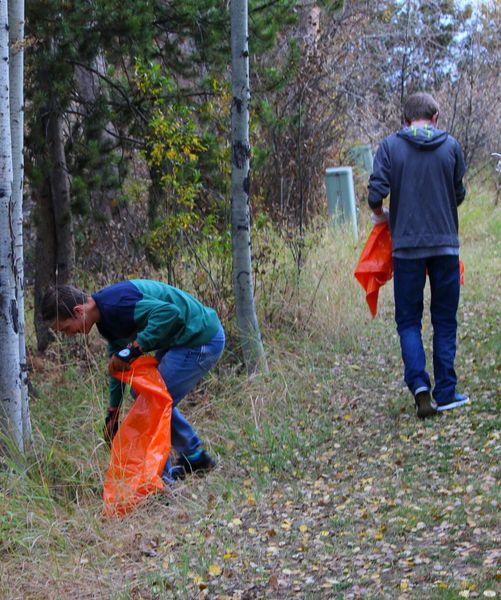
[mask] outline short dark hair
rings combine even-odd
[[[43,321],[48,322],[53,322],[57,319],[73,318],[74,314],[73,310],[75,306],[83,304],[88,300],[89,296],[87,293],[71,285],[58,285],[47,289],[42,299],[41,308],[41,313]]]
[[[413,121],[422,119],[431,120],[432,117],[439,112],[439,107],[437,101],[428,93],[420,92],[412,94],[408,97],[404,105],[404,120],[409,123]]]

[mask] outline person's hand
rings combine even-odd
[[[105,420],[105,424],[103,430],[103,437],[109,447],[111,447],[112,441],[118,430],[119,424],[120,407],[108,407],[107,414]]]
[[[373,225],[389,222],[389,209],[385,207],[384,207],[380,210],[379,214],[377,214],[373,211],[371,214],[371,221]]]
[[[127,347],[113,354],[110,359],[108,365],[108,370],[111,376],[114,371],[124,371],[129,370],[132,362],[142,354],[142,350],[138,343],[135,341],[130,343]]]
[[[126,371],[130,369],[131,362],[120,359],[118,355],[114,353],[111,357],[108,364],[108,370],[111,376],[114,371]]]

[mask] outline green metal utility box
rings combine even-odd
[[[354,147],[350,150],[350,154],[356,166],[364,170],[369,174],[371,174],[373,170],[373,159],[372,150],[370,145],[360,145]]]
[[[328,206],[328,213],[334,224],[350,222],[352,226],[355,239],[358,239],[357,217],[356,210],[352,168],[350,167],[336,167],[326,169],[326,186]]]

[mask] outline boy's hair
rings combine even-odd
[[[404,105],[404,120],[409,123],[413,121],[424,119],[429,120],[436,114],[439,112],[439,108],[438,104],[430,94],[422,92],[418,92],[408,97]]]
[[[41,315],[44,322],[53,322],[57,319],[73,318],[75,316],[73,310],[76,305],[85,304],[90,295],[75,287],[70,285],[59,285],[48,289],[42,298],[41,309]]]

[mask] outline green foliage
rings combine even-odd
[[[129,4],[115,0],[100,0],[91,3],[68,0],[33,1],[26,5],[26,35],[28,42],[26,61],[27,81],[26,85],[28,134],[26,144],[29,157],[26,172],[36,191],[51,174],[53,166],[47,159],[46,128],[47,117],[51,113],[67,115],[68,139],[66,150],[69,175],[78,179],[72,188],[74,212],[89,215],[89,193],[102,188],[118,186],[115,169],[118,159],[108,141],[103,141],[102,134],[105,127],[115,116],[105,94],[106,85],[100,82],[96,101],[93,106],[77,106],[83,102],[78,96],[75,81],[75,67],[95,73],[95,61],[98,56],[105,56],[111,63],[128,61],[128,57],[145,55],[151,47],[154,3],[149,0]]]
[[[206,149],[198,133],[198,129],[194,119],[194,108],[179,102],[176,83],[173,78],[165,75],[161,72],[160,65],[152,63],[146,64],[138,63],[134,71],[136,87],[148,103],[146,112],[149,116],[144,133],[145,145],[144,156],[150,171],[157,194],[151,198],[150,223],[151,230],[144,238],[145,248],[150,257],[155,257],[158,264],[172,263],[179,251],[179,243],[184,232],[196,222],[199,217],[195,201],[200,188],[200,173],[198,167],[198,156]]]

